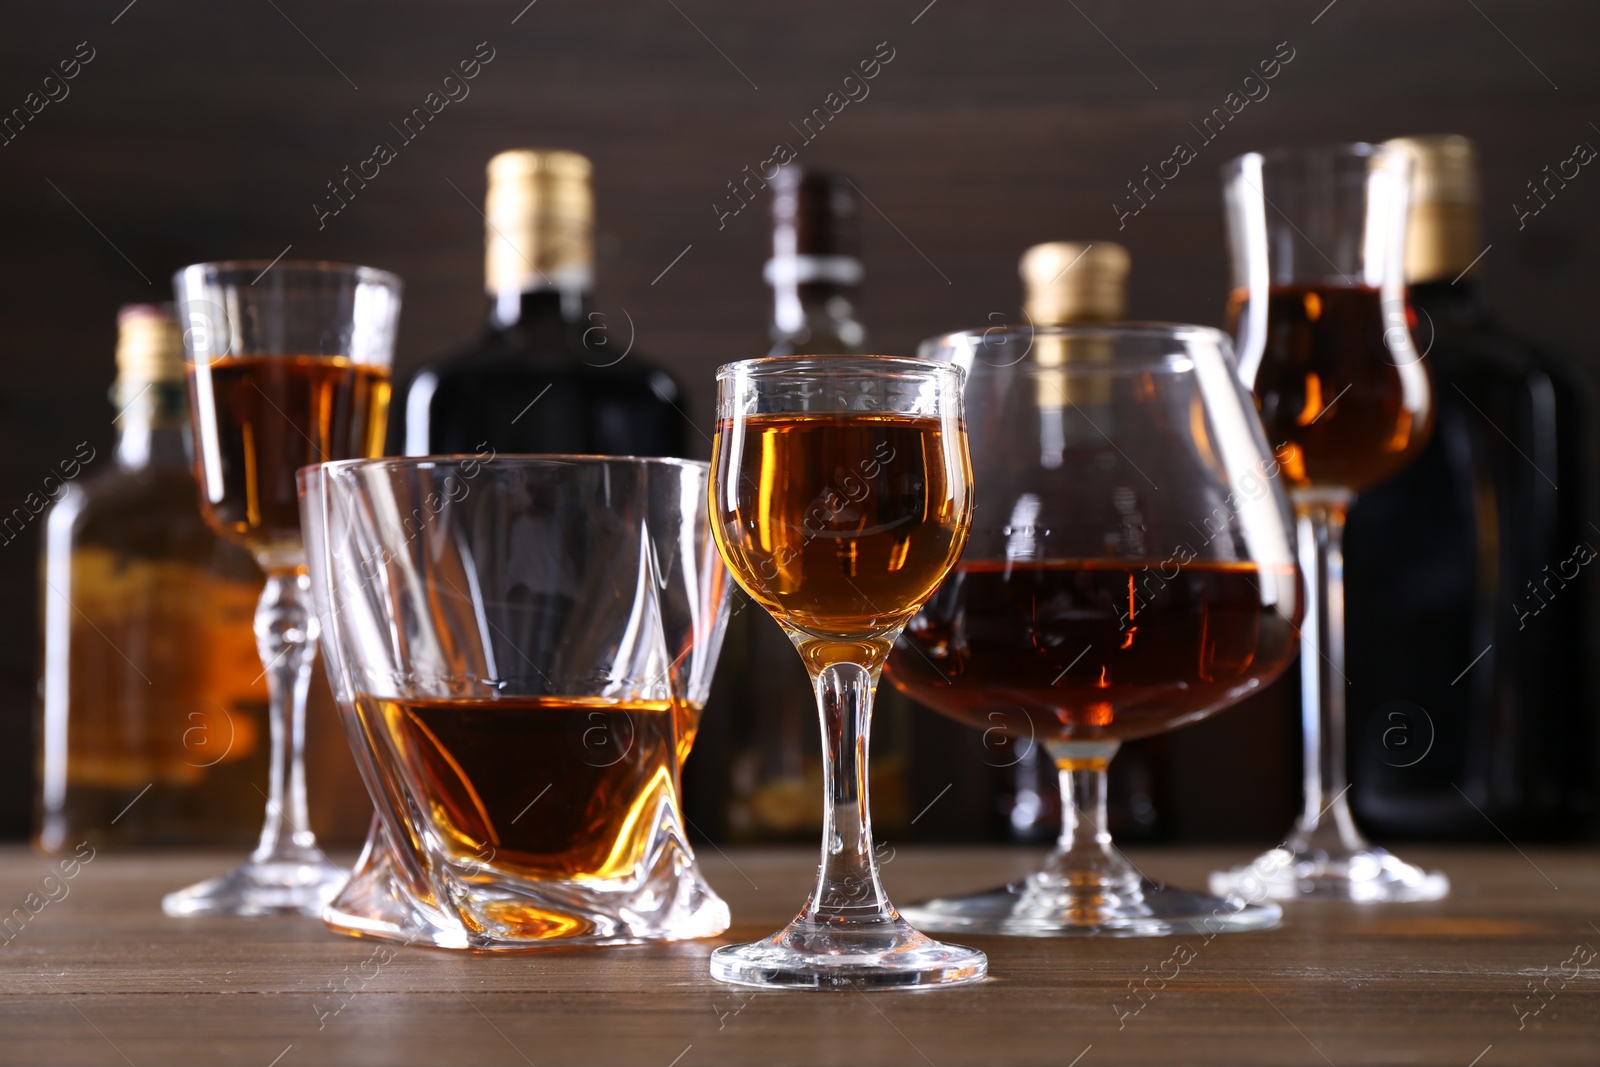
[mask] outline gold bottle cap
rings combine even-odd
[[[488,163],[488,194],[485,207],[486,227],[485,279],[488,293],[546,288],[587,288],[592,281],[593,253],[592,249],[593,203],[590,160],[580,154],[565,150],[523,149],[501,152]]]
[[[1410,216],[1405,256],[1407,281],[1412,283],[1455,278],[1468,269],[1482,251],[1479,217],[1479,187],[1475,147],[1470,139],[1459,135],[1431,135],[1395,138],[1384,145],[1404,151],[1411,157],[1413,166]]]
[[[1123,246],[1106,240],[1091,243],[1053,242],[1032,246],[1022,256],[1019,270],[1026,287],[1025,311],[1036,326],[1049,326],[1073,322],[1114,321],[1124,318],[1126,307],[1126,279],[1130,266],[1130,256]]]
[[[119,380],[123,386],[163,382],[182,382],[184,375],[184,349],[181,331],[172,304],[135,304],[122,307],[118,315],[118,339],[116,358]]]

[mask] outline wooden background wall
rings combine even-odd
[[[115,311],[120,303],[170,298],[170,273],[193,260],[279,255],[363,262],[397,271],[407,282],[398,360],[401,371],[473,334],[480,320],[482,164],[499,148],[528,145],[571,146],[596,162],[601,298],[636,323],[639,343],[691,386],[692,414],[705,430],[715,364],[764,351],[768,295],[759,277],[767,236],[764,201],[718,224],[725,184],[764,159],[882,41],[894,53],[863,99],[846,107],[799,157],[849,171],[873,205],[865,213],[866,315],[879,351],[909,353],[919,338],[1017,308],[1016,256],[1039,239],[1119,239],[1132,251],[1131,305],[1135,316],[1219,324],[1226,287],[1218,169],[1229,156],[1257,147],[1430,132],[1468,133],[1482,148],[1487,227],[1483,279],[1504,317],[1574,353],[1592,372],[1600,255],[1600,173],[1583,173],[1522,229],[1513,210],[1529,181],[1584,139],[1600,145],[1596,5],[1472,0],[1231,2],[962,0],[753,4],[725,0],[417,2],[102,0],[9,6],[0,17],[0,112],[10,112],[86,42],[94,57],[0,152],[0,508],[9,512],[81,440],[108,449]],[[35,528],[0,550],[0,595],[10,618],[0,656],[0,835],[21,835],[27,824],[36,654]],[[1119,233],[1114,204],[1143,167],[1165,158],[1282,41],[1295,58],[1193,163]],[[450,104],[338,215],[317,222],[326,183],[366,157],[482,41],[494,52],[463,100]],[[1207,783],[1238,780],[1191,764],[1184,772],[1196,834],[1283,825],[1293,801],[1293,766],[1261,772],[1256,789],[1216,799]],[[1276,753],[1291,726],[1270,710],[1235,712],[1179,736],[1178,753],[1216,752],[1255,736]]]

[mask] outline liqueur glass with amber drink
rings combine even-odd
[[[924,342],[920,353],[968,368],[964,397],[977,497],[971,536],[959,565],[908,626],[888,660],[887,678],[918,701],[986,733],[989,744],[1042,745],[1058,767],[1064,817],[1060,841],[1041,869],[1008,887],[909,906],[906,917],[930,930],[1032,936],[1154,936],[1177,932],[1210,933],[1268,927],[1281,917],[1281,908],[1240,895],[1225,900],[1151,883],[1113,847],[1106,821],[1106,771],[1121,743],[1194,722],[1233,704],[1281,674],[1293,656],[1301,603],[1288,509],[1250,401],[1235,375],[1228,339],[1212,328],[1152,324],[1078,324],[958,333]]]
[[[1412,344],[1405,297],[1403,263],[1413,161],[1401,149],[1360,143],[1242,155],[1223,169],[1234,286],[1228,309],[1242,380],[1250,388],[1293,503],[1308,597],[1301,645],[1304,811],[1287,841],[1246,868],[1212,875],[1213,891],[1233,889],[1241,878],[1260,879],[1270,895],[1279,899],[1324,898],[1375,901],[1434,900],[1449,892],[1446,876],[1424,871],[1367,842],[1356,828],[1347,800],[1342,530],[1355,495],[1395,474],[1419,454],[1431,431],[1435,402],[1431,373]]]
[[[300,472],[308,558],[330,679],[379,820],[351,879],[322,915],[333,930],[448,948],[494,951],[684,939],[718,934],[728,927],[728,907],[702,880],[686,835],[679,797],[680,768],[705,698],[727,616],[728,581],[706,526],[708,465],[671,459],[492,455],[326,463]]]
[[[815,887],[798,916],[783,930],[759,942],[719,948],[711,955],[711,975],[721,981],[761,987],[874,989],[959,984],[984,978],[987,959],[980,951],[933,941],[910,926],[891,904],[878,878],[869,813],[867,757],[874,690],[894,639],[954,566],[965,543],[972,516],[972,492],[961,398],[961,369],[953,364],[882,356],[794,356],[743,361],[719,368],[710,507],[715,542],[735,580],[783,626],[809,672],[818,706],[823,750],[824,810],[821,856]]]
[[[322,263],[236,261],[192,265],[174,276],[180,325],[183,329],[197,478],[204,517],[219,534],[249,550],[267,576],[253,625],[269,693],[270,760],[265,821],[258,845],[245,864],[226,874],[167,895],[162,907],[170,915],[318,914],[347,875],[320,852],[308,824],[303,757],[306,699],[319,625],[310,607],[295,474],[306,463],[380,454],[385,433],[393,343],[400,302],[400,280],[392,274],[364,267]]]

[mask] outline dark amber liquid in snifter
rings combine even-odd
[[[964,561],[908,626],[890,658],[884,677],[918,701],[977,728],[1040,741],[1131,739],[1157,733],[1221,707],[1282,671],[1297,649],[1297,578],[1294,566],[1262,567],[1247,562],[1081,559],[1037,562]]]
[[[302,465],[381,455],[390,389],[389,368],[357,363],[343,356],[227,356],[188,370],[191,403],[202,437],[214,426],[217,461],[207,465],[203,441],[196,441],[196,470],[210,522],[221,534],[256,551],[300,544],[301,536],[295,473]]]
[[[951,567],[965,543],[971,507],[970,472],[959,435],[965,430],[934,417],[869,413],[785,413],[722,421],[714,442],[712,526],[728,568],[751,595],[781,621],[817,636],[862,636],[895,628],[928,597]]]

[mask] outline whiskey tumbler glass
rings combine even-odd
[[[340,710],[377,813],[372,835],[349,883],[322,915],[333,929],[443,947],[488,950],[633,943],[715,935],[728,927],[728,906],[704,883],[685,832],[679,799],[680,768],[708,689],[727,616],[727,580],[706,523],[707,465],[688,461],[590,457],[512,457],[491,455],[334,462],[300,472],[303,519],[324,650]]]

